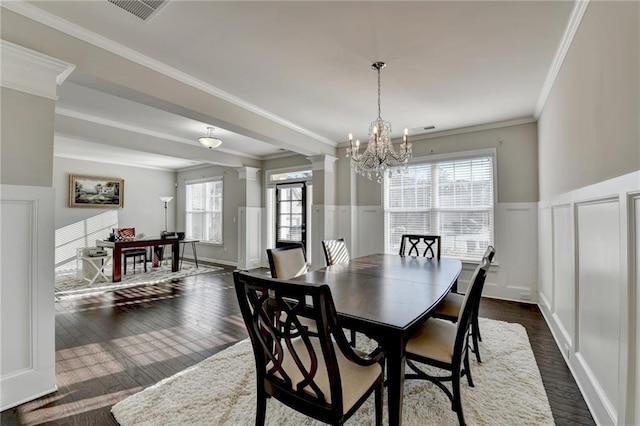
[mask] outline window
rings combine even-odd
[[[222,232],[223,226],[222,220],[223,210],[223,181],[221,177],[204,180],[187,182],[186,187],[186,237],[199,240],[205,242],[219,244],[223,244],[223,236]]]
[[[409,165],[408,172],[385,179],[384,188],[385,224],[385,247],[387,253],[398,253],[401,235],[407,233],[440,235],[442,239],[442,256],[474,260],[479,259],[488,245],[493,243],[494,213],[494,154],[485,152],[480,153],[442,157],[429,161]]]

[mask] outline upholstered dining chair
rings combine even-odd
[[[432,317],[448,320],[453,322],[457,322],[461,312],[464,295],[459,293],[449,292],[433,313]],[[482,287],[479,291],[480,295],[474,302],[474,307],[472,315],[471,329],[472,349],[476,357],[477,362],[481,362],[481,358],[479,348],[479,341],[482,341],[479,326],[479,307],[481,300]],[[482,258],[485,259],[491,264],[497,250],[492,246],[488,246]]]
[[[285,279],[290,279],[308,272],[308,266],[305,252],[303,246],[300,244],[285,247],[266,249],[272,278]]]
[[[400,256],[420,256],[434,258],[440,261],[441,255],[441,236],[436,235],[402,234],[399,252]]]
[[[456,412],[460,425],[465,425],[460,389],[460,379],[466,375],[469,386],[474,386],[469,365],[469,332],[474,306],[474,300],[479,297],[489,266],[489,261],[484,257],[480,264],[476,267],[463,301],[461,314],[459,320],[455,323],[445,320],[433,318],[426,321],[410,338],[406,346],[407,366],[414,372],[405,374],[405,379],[421,379],[430,381],[444,391],[452,403],[452,409]],[[429,375],[418,364],[424,364],[448,371],[450,375],[440,376]],[[451,382],[451,390],[445,386],[444,382]]]
[[[328,266],[340,263],[346,263],[350,261],[350,257],[348,249],[345,241],[343,237],[338,239],[328,240],[322,240],[322,245],[325,256],[326,264]]]
[[[297,411],[320,421],[335,425],[341,425],[375,392],[375,425],[382,425],[382,398],[384,358],[380,347],[367,356],[349,345],[339,324],[330,289],[327,284],[319,285],[296,283],[251,275],[244,272],[234,271],[235,289],[244,321],[253,347],[257,376],[256,425],[265,425],[267,398],[272,397]],[[302,319],[315,322],[318,334],[311,334],[301,324]]]

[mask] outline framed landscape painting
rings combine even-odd
[[[69,174],[69,207],[83,207],[98,208],[102,207],[109,208],[122,208],[124,197],[124,180],[119,178],[101,177]]]

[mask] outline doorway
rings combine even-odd
[[[307,240],[306,236],[307,222],[307,186],[305,182],[293,182],[289,183],[276,184],[275,198],[276,216],[275,243],[276,248],[300,244],[306,247]]]

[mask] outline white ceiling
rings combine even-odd
[[[289,128],[317,142],[318,147],[333,147],[345,141],[348,133],[365,140],[369,124],[377,115],[377,78],[370,64],[381,59],[388,64],[382,75],[382,117],[392,123],[396,137],[406,127],[414,129],[435,124],[437,132],[490,123],[534,117],[546,79],[575,5],[573,1],[364,2],[170,1],[153,17],[146,22],[105,1],[25,1],[2,6],[50,26],[70,29],[95,44],[117,46],[117,50],[133,52],[146,64],[151,63],[210,88],[210,94]],[[180,151],[188,145],[198,147],[197,138],[215,118],[217,111],[208,111],[212,120],[204,121],[168,110],[134,95],[121,97],[102,92],[104,86],[86,70],[78,68],[58,91],[55,154],[67,156],[97,155],[100,144],[110,146],[100,152],[101,158],[117,151],[134,163],[135,155],[122,143],[114,145],[107,137],[114,128],[132,138],[158,139],[178,145]],[[260,132],[240,128],[226,129],[216,127],[216,133],[223,141],[221,152],[256,160],[282,155],[284,147],[296,152],[296,138],[281,143],[260,137]],[[177,169],[199,162],[193,156],[180,160],[172,159],[142,155],[144,166]],[[145,144],[142,139],[134,147],[139,153]],[[310,149],[301,144],[300,152],[309,155]]]

